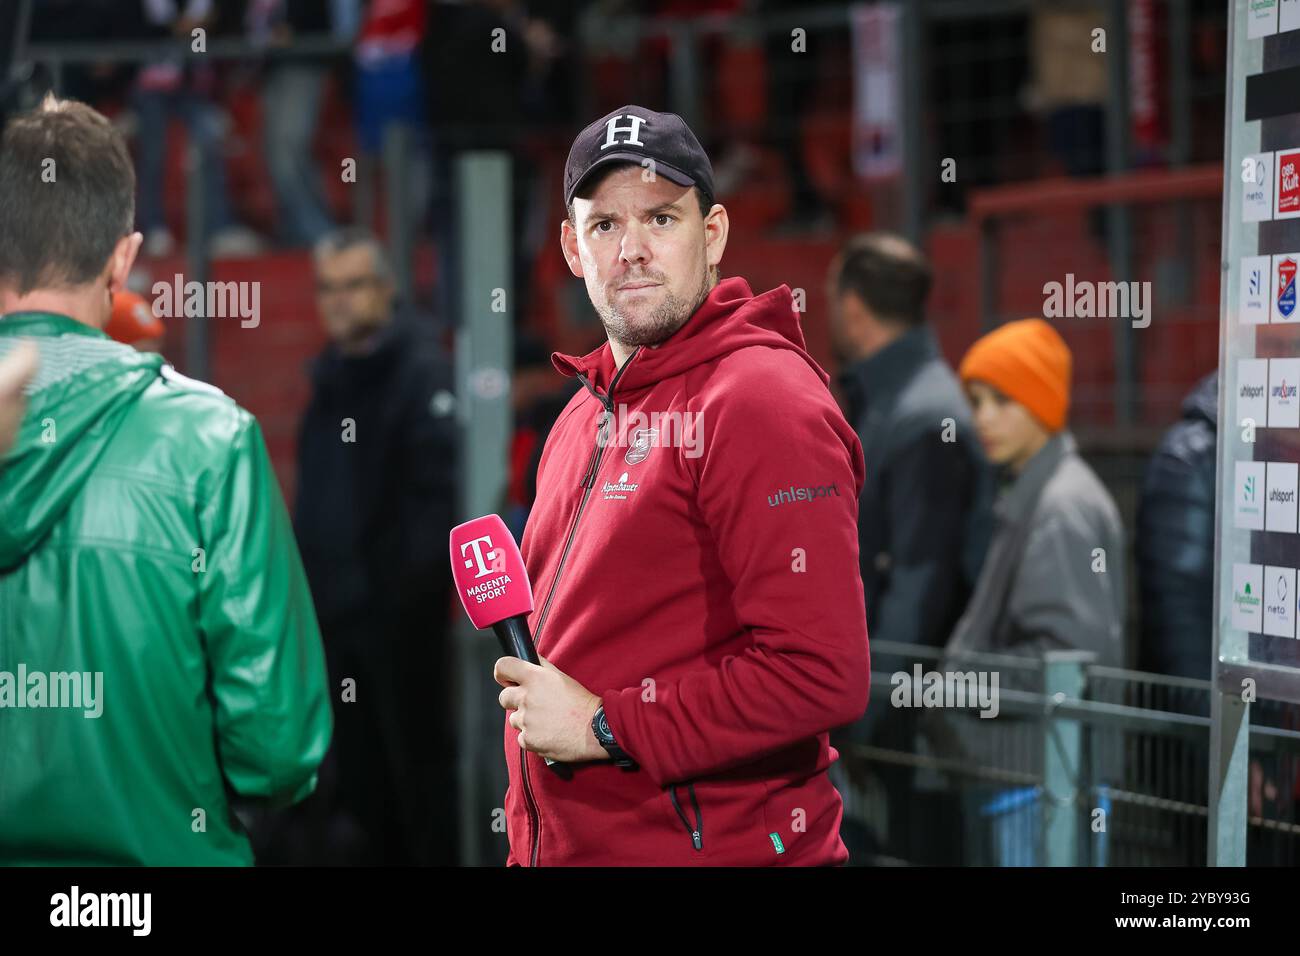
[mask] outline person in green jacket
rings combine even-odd
[[[112,341],[101,331],[143,240],[133,229],[135,178],[124,141],[107,119],[84,104],[47,98],[35,111],[10,119],[0,146],[0,361],[30,339],[40,352],[14,445],[0,460],[0,864],[248,865],[254,857],[236,808],[290,804],[310,795],[333,728],[318,624],[289,521],[256,420],[216,388],[177,375],[161,358]]]

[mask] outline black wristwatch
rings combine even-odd
[[[596,710],[592,720],[592,729],[595,737],[601,745],[611,756],[615,765],[625,769],[633,769],[637,766],[634,760],[618,744],[606,718],[605,709],[602,704]]]

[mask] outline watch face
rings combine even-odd
[[[612,739],[612,733],[609,728],[605,713],[602,709],[598,716],[597,735],[607,740]]]

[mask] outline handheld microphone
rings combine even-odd
[[[530,583],[522,556],[512,534],[498,515],[489,514],[458,525],[450,532],[450,552],[452,572],[459,598],[472,623],[480,630],[491,627],[498,639],[504,655],[515,657],[535,665],[540,664],[527,620],[534,607]],[[545,758],[547,766],[564,777],[570,775],[567,765]]]

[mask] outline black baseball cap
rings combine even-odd
[[[697,187],[712,205],[714,194],[712,165],[697,138],[682,118],[674,113],[658,112],[634,105],[626,105],[587,126],[576,138],[569,153],[565,169],[565,203],[570,205],[577,190],[600,168],[619,162],[642,164],[645,159],[653,160],[656,173],[679,185]]]

